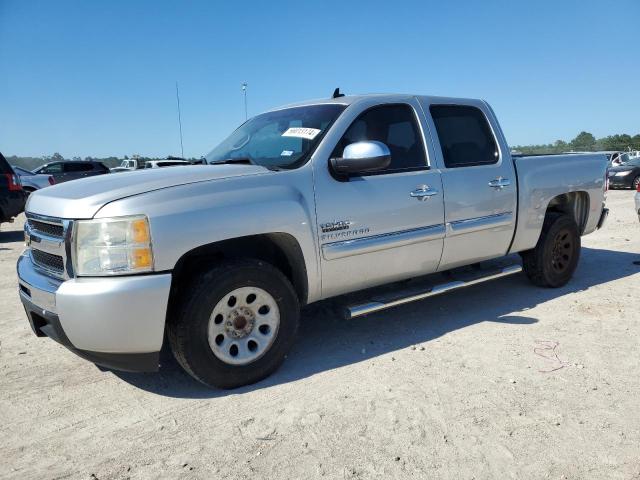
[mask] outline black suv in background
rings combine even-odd
[[[56,184],[85,177],[110,173],[110,171],[105,165],[100,162],[94,161],[59,161],[45,164],[32,171],[36,174],[46,174],[52,176]]]
[[[9,222],[24,210],[26,199],[26,195],[22,188],[18,175],[16,175],[4,157],[0,152],[0,223],[5,222]]]

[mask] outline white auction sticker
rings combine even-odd
[[[295,137],[307,139],[312,140],[320,133],[320,129],[299,127],[291,127],[282,134],[283,137]]]
[[[294,152],[290,150],[283,150],[281,154],[281,156],[292,156]]]

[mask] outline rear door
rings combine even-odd
[[[458,266],[505,255],[509,248],[514,232],[516,217],[517,193],[516,177],[510,153],[491,110],[483,101],[470,104],[444,104],[432,103],[425,106],[433,126],[434,142],[441,168],[443,188],[445,193],[444,200],[446,233],[443,254],[438,270],[445,270]]]

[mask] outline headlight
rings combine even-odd
[[[97,276],[131,274],[153,271],[153,257],[149,225],[147,217],[143,216],[119,217],[77,221],[75,235],[75,270],[78,276]]]
[[[632,172],[630,169],[629,171],[625,171],[617,172],[616,171],[615,176],[624,176],[628,175]]]

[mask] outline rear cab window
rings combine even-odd
[[[497,143],[487,119],[483,112],[477,107],[458,105],[431,105],[429,109],[435,125],[446,168],[455,168],[494,164],[498,162],[500,157]]]

